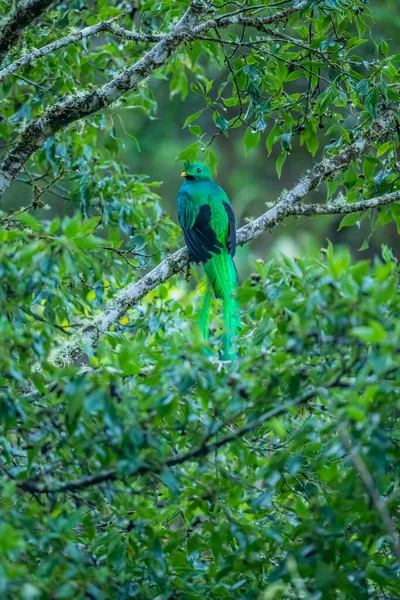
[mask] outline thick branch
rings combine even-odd
[[[163,65],[180,44],[186,40],[190,31],[200,20],[208,10],[211,0],[193,0],[185,14],[174,27],[170,33],[164,37],[138,61],[109,82],[103,85],[92,92],[87,92],[78,96],[67,97],[49,108],[39,119],[28,125],[22,134],[20,140],[7,155],[0,165],[0,198],[11,182],[16,176],[30,156],[50,137],[73,122],[88,116],[107,107],[125,93],[136,88],[138,84]]]
[[[54,0],[28,0],[23,4],[19,4],[8,18],[4,24],[1,24],[0,37],[0,63],[10,48],[16,45],[25,28],[28,26],[47,9],[54,3]]]
[[[154,47],[133,65],[109,82],[92,92],[87,92],[78,96],[67,97],[48,109],[40,118],[27,126],[18,142],[0,164],[0,199],[28,159],[50,137],[71,123],[88,116],[108,106],[127,92],[136,88],[139,83],[164,64],[177,48],[182,44],[193,39],[195,33],[203,33],[215,27],[226,27],[240,23],[244,25],[260,24],[264,26],[287,19],[291,14],[306,7],[308,0],[303,0],[294,5],[267,17],[221,16],[201,24],[201,20],[207,13],[211,0],[193,0],[189,8],[170,33],[160,37]],[[121,28],[114,26],[110,29],[118,35],[137,40],[137,33],[130,34]],[[148,41],[150,36],[146,36],[146,40],[142,39],[139,41]]]
[[[314,206],[304,207],[297,205],[307,194],[333,173],[363,156],[382,135],[389,130],[396,114],[396,107],[386,106],[376,122],[353,143],[336,156],[327,156],[318,164],[290,190],[283,193],[275,206],[255,220],[238,230],[237,234],[238,244],[242,245],[255,238],[281,221],[288,216],[295,215],[330,214],[342,214],[364,210],[399,200],[399,192],[366,201],[361,208],[361,203],[342,205]],[[188,265],[191,260],[187,248],[183,248],[167,258],[141,279],[116,295],[100,314],[96,316],[65,344],[54,351],[50,358],[51,362],[60,367],[71,365],[81,356],[85,348],[92,347],[102,335],[130,309],[152,290]],[[356,210],[349,209],[355,206]]]
[[[65,37],[50,43],[38,49],[36,49],[23,56],[0,71],[0,84],[9,76],[25,66],[31,64],[42,57],[72,43],[75,43],[83,39],[93,36],[102,31],[112,31],[112,24],[118,19],[120,19],[124,16],[122,15],[109,20],[101,22],[70,34]]]

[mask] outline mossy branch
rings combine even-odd
[[[352,204],[300,205],[300,201],[309,193],[334,173],[363,157],[379,139],[393,127],[398,106],[390,105],[381,106],[379,118],[360,134],[358,139],[337,155],[324,157],[311,171],[301,178],[291,190],[283,192],[276,204],[259,217],[238,230],[237,235],[238,244],[242,245],[254,239],[289,216],[298,216],[309,217],[321,214],[347,214],[351,212],[361,212],[396,202],[400,200],[400,191]],[[138,281],[118,293],[106,306],[103,311],[96,315],[65,343],[54,351],[50,357],[50,362],[59,367],[73,365],[87,349],[93,347],[101,335],[124,316],[126,312],[160,284],[184,269],[192,260],[186,246],[164,259],[161,263]]]
[[[42,116],[28,125],[22,133],[20,138],[0,164],[0,199],[11,183],[17,176],[26,162],[49,138],[73,123],[106,108],[126,93],[137,88],[138,84],[167,62],[170,57],[183,45],[189,42],[199,35],[217,27],[225,27],[238,25],[260,27],[285,20],[293,13],[302,9],[307,5],[308,0],[303,0],[274,14],[265,17],[247,16],[240,14],[227,15],[211,19],[207,18],[211,7],[211,0],[193,0],[184,15],[169,32],[160,36],[151,36],[134,32],[129,32],[109,22],[105,28],[101,23],[95,26],[98,30],[107,29],[113,33],[137,41],[156,41],[153,47],[138,60],[107,83],[90,92],[81,92],[74,96],[67,96],[46,110]],[[27,58],[23,57],[2,71],[0,75],[3,79],[10,73],[38,58],[49,51],[48,46],[43,49],[36,50]],[[53,43],[54,49],[83,38],[82,31],[77,33],[74,40],[72,35]],[[86,37],[94,32],[87,27],[83,32]],[[41,2],[49,4],[49,0],[29,0],[33,2]],[[245,11],[246,7],[237,12]]]

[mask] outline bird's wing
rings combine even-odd
[[[229,202],[224,201],[223,204],[224,207],[228,216],[228,246],[229,252],[232,257],[236,254],[236,227],[235,216],[232,207]]]
[[[218,240],[215,232],[211,226],[211,207],[207,204],[196,207],[197,214],[192,212],[188,212],[187,208],[190,204],[189,199],[182,196],[182,191],[178,200],[179,207],[178,212],[179,219],[183,232],[184,238],[189,250],[196,262],[206,262],[211,258],[213,253],[220,254],[223,244]]]

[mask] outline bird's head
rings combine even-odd
[[[181,177],[183,177],[187,180],[197,181],[201,181],[212,180],[212,175],[210,170],[208,166],[204,163],[200,162],[196,162],[186,161],[184,164],[184,170],[181,174]]]

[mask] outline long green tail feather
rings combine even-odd
[[[210,307],[211,309],[212,291],[211,282],[207,279],[200,290],[202,303],[201,309],[199,315],[199,324],[201,332],[206,341],[209,337],[209,327],[211,316]],[[206,354],[211,354],[208,350]]]
[[[223,303],[223,311],[225,326],[225,331],[223,339],[223,360],[233,360],[237,355],[234,341],[240,327],[240,322],[238,306],[233,294],[238,284],[236,268],[231,256],[227,251],[221,254],[216,254],[204,264],[204,269],[210,283],[205,294],[202,309],[200,315],[201,329],[205,338],[208,339],[208,326],[210,318],[210,305],[211,301],[210,286],[214,291],[215,296],[222,299]]]

